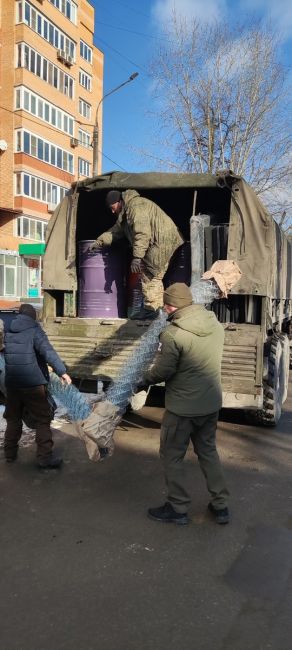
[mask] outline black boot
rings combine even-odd
[[[62,457],[53,455],[52,453],[52,455],[47,458],[43,460],[38,460],[38,467],[42,469],[58,469],[62,466],[63,461]]]
[[[214,516],[216,523],[221,524],[228,524],[230,520],[230,515],[229,511],[227,507],[219,509],[215,508],[212,503],[208,503],[208,509],[210,513]]]
[[[150,508],[148,511],[148,517],[155,520],[166,523],[174,523],[180,525],[185,525],[189,523],[189,519],[186,512],[184,513],[180,513],[176,512],[170,503],[166,502],[163,506],[156,508]]]

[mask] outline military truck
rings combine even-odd
[[[210,307],[225,327],[225,343],[222,367],[223,407],[244,409],[252,420],[262,425],[273,426],[278,422],[287,394],[290,352],[292,299],[292,247],[274,219],[270,216],[252,189],[243,179],[230,172],[223,172],[216,175],[180,173],[127,173],[113,172],[76,183],[55,211],[48,226],[43,275],[44,302],[43,309],[44,326],[52,343],[66,363],[69,372],[81,388],[91,386],[94,392],[99,382],[107,383],[114,380],[148,326],[150,321],[78,317],[79,284],[78,279],[78,241],[93,239],[113,225],[115,217],[107,212],[105,206],[105,194],[112,189],[120,190],[133,189],[157,203],[175,222],[187,241],[190,237],[190,219],[193,214],[210,215],[209,225],[204,229],[205,271],[216,261],[227,259],[235,260],[242,272],[241,278],[232,289],[227,299],[215,300]]]

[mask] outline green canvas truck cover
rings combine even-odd
[[[228,246],[227,258],[237,262],[242,272],[241,280],[232,288],[232,293],[265,296],[277,298],[292,298],[292,247],[276,222],[269,214],[251,187],[241,178],[228,171],[212,175],[208,174],[166,173],[153,172],[147,173],[133,173],[113,172],[82,181],[76,184],[55,211],[48,225],[46,239],[46,249],[44,260],[43,289],[48,290],[61,290],[68,291],[77,290],[76,257],[76,229],[78,209],[78,199],[81,192],[89,192],[108,191],[112,189],[134,189],[143,195],[143,190],[159,189],[164,190],[177,188],[178,192],[191,188],[195,191],[227,188],[231,195]]]

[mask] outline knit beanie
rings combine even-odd
[[[32,304],[24,303],[20,305],[19,310],[19,314],[22,314],[30,317],[34,320],[36,320],[36,311]]]
[[[167,288],[164,292],[163,297],[163,302],[168,305],[179,308],[185,307],[191,305],[193,301],[191,291],[189,287],[184,283],[174,283]]]
[[[116,190],[112,190],[107,193],[105,201],[106,205],[108,208],[112,206],[114,204],[120,201],[122,197],[121,196],[121,192]]]

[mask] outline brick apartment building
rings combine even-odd
[[[88,0],[0,0],[0,300],[23,300],[38,301],[41,295],[41,275],[46,225],[53,211],[74,180],[92,175],[92,127],[95,117],[95,109],[102,95],[103,75],[103,54],[93,45],[94,25],[94,9]]]

